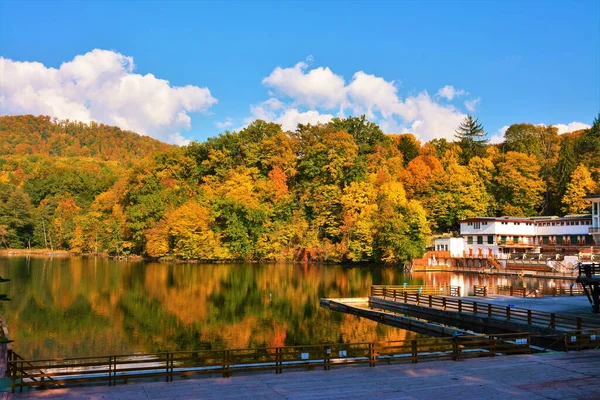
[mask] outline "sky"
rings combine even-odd
[[[285,130],[293,130],[298,123],[326,122],[331,118],[365,114],[387,133],[413,132],[422,142],[437,138],[450,138],[467,113],[479,118],[493,142],[501,141],[504,130],[513,123],[553,124],[562,132],[588,127],[600,111],[600,0],[558,1],[408,1],[360,2],[274,1],[270,2],[136,1],[0,1],[0,115],[42,114],[64,119],[104,122],[180,145],[192,140],[203,141],[227,130],[238,130],[257,118],[281,123]]]

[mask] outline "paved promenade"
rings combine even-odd
[[[124,400],[143,399],[349,399],[365,398],[386,399],[539,399],[600,399],[600,349],[581,352],[561,353],[484,358],[459,361],[442,361],[395,365],[380,365],[376,367],[347,367],[325,371],[311,371],[285,372],[281,375],[265,374],[227,378],[204,378],[184,380],[167,383],[163,382],[122,384],[115,387],[102,386],[35,391],[27,393],[5,394],[5,398],[16,400],[23,399],[120,399]]]

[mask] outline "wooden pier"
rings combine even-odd
[[[600,320],[575,316],[500,305],[478,301],[468,300],[461,298],[404,293],[400,294],[391,289],[385,292],[386,295],[373,295],[369,297],[367,306],[356,307],[350,299],[323,299],[321,303],[323,307],[338,311],[345,312],[373,319],[371,314],[374,310],[380,313],[380,322],[387,324],[399,315],[406,316],[485,334],[496,333],[509,333],[526,332],[532,334],[532,341],[537,345],[544,347],[551,345],[555,348],[564,349],[564,338],[573,333],[590,332],[600,332]],[[372,289],[377,294],[381,293],[381,288]],[[600,335],[598,335],[598,345],[600,345]]]

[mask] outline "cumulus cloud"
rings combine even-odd
[[[347,109],[355,115],[366,114],[368,118],[379,123],[387,133],[412,132],[422,140],[427,141],[439,136],[453,141],[455,130],[466,115],[453,105],[440,103],[436,100],[441,97],[450,99],[468,94],[463,90],[457,90],[451,86],[444,87],[433,97],[425,91],[402,98],[399,92],[399,83],[361,71],[356,72],[348,83],[340,76],[327,67],[310,68],[306,62],[301,62],[290,68],[277,67],[261,82],[269,88],[270,99],[265,102],[251,106],[252,119],[257,118],[284,124],[283,129],[294,130],[296,123],[325,122],[333,118],[333,114],[343,117]],[[480,100],[476,99],[474,105]]]
[[[558,124],[552,125],[558,128],[558,133],[561,134],[574,131],[591,128],[591,126],[587,124],[580,122],[572,121],[574,122],[572,122],[568,124]]]
[[[343,102],[345,95],[345,82],[343,78],[335,74],[328,68],[319,67],[306,72],[308,65],[306,62],[299,62],[292,68],[286,68],[276,67],[269,76],[263,79],[262,83],[268,87],[272,88],[276,93],[282,96],[291,98],[300,103],[312,107],[321,107],[330,108],[335,107]]]
[[[296,108],[285,104],[274,98],[270,99],[257,105],[251,106],[252,117],[246,118],[246,125],[256,119],[260,119],[277,123],[282,125],[282,129],[290,131],[295,130],[298,124],[307,124],[328,123],[334,116],[330,114],[322,114],[315,110],[311,110],[303,112]]]
[[[450,101],[457,97],[458,97],[470,94],[464,90],[460,89],[460,90],[455,89],[452,85],[447,85],[437,91],[436,97],[446,98],[446,99]]]
[[[0,113],[4,115],[25,114],[45,114],[61,119],[79,120],[84,122],[95,121],[120,127],[176,144],[184,144],[188,142],[179,132],[191,128],[191,112],[204,112],[217,102],[208,89],[190,85],[181,87],[173,86],[166,80],[160,79],[151,74],[142,75],[134,73],[134,59],[113,51],[95,49],[61,65],[58,69],[49,67],[37,62],[20,62],[0,57]]]

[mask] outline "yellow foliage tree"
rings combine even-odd
[[[596,192],[599,188],[598,183],[594,181],[588,168],[584,165],[580,164],[571,175],[570,183],[567,185],[567,189],[562,201],[563,205],[562,210],[565,214],[578,214],[589,213],[590,209],[590,202],[584,199],[583,197]]]

